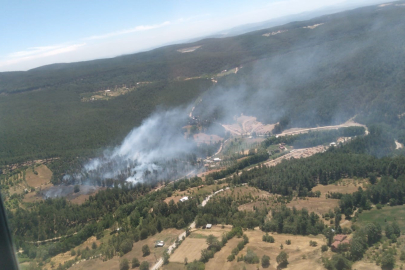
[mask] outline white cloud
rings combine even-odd
[[[145,31],[149,30],[163,27],[171,24],[171,22],[169,21],[167,21],[160,24],[150,25],[145,25],[137,26],[133,28],[122,30],[105,34],[92,36],[85,38],[85,40],[89,40],[102,39],[108,38],[121,35],[137,32],[141,31]]]
[[[25,61],[53,56],[70,52],[77,50],[77,49],[86,45],[86,43],[80,43],[82,44],[62,45],[47,46],[39,47],[34,47],[26,49],[28,50],[11,53],[6,56],[4,61],[0,61],[0,67],[20,63]]]

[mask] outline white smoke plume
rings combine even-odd
[[[191,140],[186,139],[182,133],[182,128],[188,120],[185,107],[170,110],[157,112],[143,122],[140,126],[133,129],[126,137],[121,144],[112,150],[105,150],[102,157],[96,158],[85,164],[81,173],[74,175],[65,175],[64,180],[72,180],[83,182],[90,180],[107,180],[105,179],[124,180],[133,183],[144,182],[148,177],[158,180],[166,179],[179,176],[182,172],[189,172],[195,169],[190,163],[185,160],[187,157],[186,153],[191,153],[195,150],[196,144]]]

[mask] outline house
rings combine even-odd
[[[339,247],[340,245],[345,244],[349,245],[351,240],[347,239],[347,235],[339,234],[334,237],[334,241],[331,245],[331,247],[332,251],[336,251]]]
[[[217,162],[218,162],[222,160],[219,158],[214,158],[214,161]]]
[[[206,229],[211,229],[212,228],[212,224],[207,224],[206,227]]]
[[[164,245],[164,241],[158,241],[155,243],[155,247],[163,247]]]
[[[332,146],[336,147],[336,143],[335,142],[331,142],[333,143],[330,143],[331,148]]]
[[[186,196],[182,198],[181,197],[180,202],[184,202],[188,200],[189,200],[188,196]]]

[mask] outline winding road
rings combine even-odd
[[[213,196],[219,193],[229,189],[229,187],[225,187],[227,188],[221,189],[206,197],[202,203],[201,204],[202,207],[204,207],[212,197]],[[151,269],[152,270],[158,270],[163,264],[163,257],[161,257],[157,262]],[[167,248],[167,250],[168,254],[172,254],[172,253],[176,246],[176,242],[175,242]],[[179,235],[177,239],[180,241],[181,240],[186,237],[186,231],[185,231]],[[195,221],[189,226],[190,229],[194,229],[196,224]]]

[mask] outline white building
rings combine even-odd
[[[212,228],[212,224],[207,224],[206,227],[206,229],[211,229]]]
[[[183,202],[189,200],[188,196],[186,196],[182,198],[181,197],[180,202]]]

